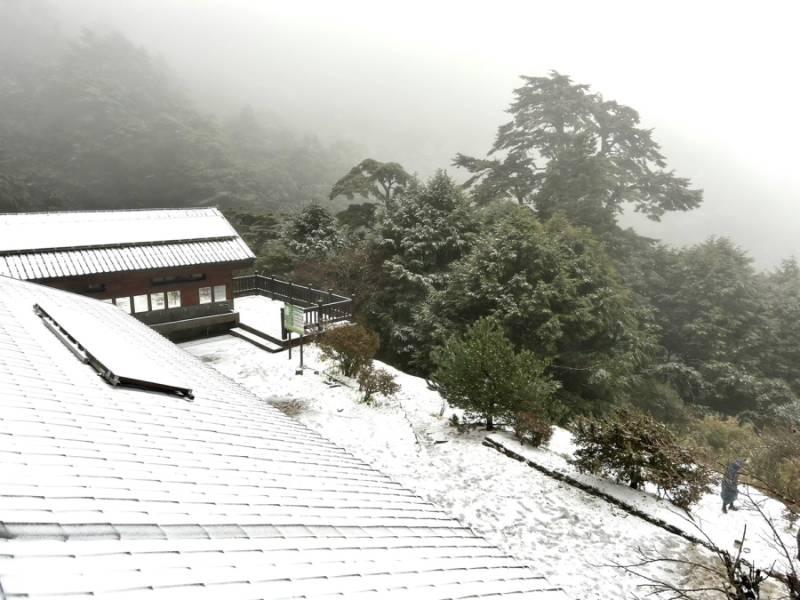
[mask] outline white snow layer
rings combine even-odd
[[[226,335],[181,346],[264,399],[277,403],[293,402],[299,420],[444,509],[496,545],[527,564],[576,599],[644,598],[649,590],[640,587],[645,581],[612,565],[637,563],[640,551],[691,560],[708,561],[709,552],[602,499],[558,481],[481,444],[487,432],[459,433],[447,423],[454,410],[447,407],[442,416],[442,399],[424,380],[378,364],[395,375],[402,389],[393,400],[382,399],[376,407],[360,404],[358,391],[329,379],[324,372],[332,367],[320,358],[317,346],[306,346],[304,375],[295,375],[299,355],[262,353],[244,341]],[[670,504],[649,494],[588,475],[577,474],[566,460],[574,449],[568,432],[557,428],[548,450],[520,446],[512,437],[496,433],[496,439],[536,463],[565,472],[665,521],[675,524],[696,537],[703,536]],[[746,558],[763,566],[782,563],[762,520],[740,492],[741,511],[723,515],[718,493],[706,495],[693,512],[698,523],[717,545],[733,550],[745,524],[748,532],[744,550]],[[698,583],[701,571],[679,565],[659,563],[640,570],[651,577],[677,585]],[[753,492],[752,496],[771,515],[779,518],[782,505]],[[781,520],[780,529],[793,551],[793,536]],[[769,590],[762,590],[762,598],[771,597]]]

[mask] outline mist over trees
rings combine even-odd
[[[131,208],[210,205],[246,207],[261,210],[284,210],[326,198],[334,181],[358,156],[357,148],[343,143],[325,145],[313,137],[299,135],[261,119],[245,102],[240,113],[220,120],[197,110],[166,63],[119,34],[84,31],[78,39],[65,39],[47,15],[46,4],[9,1],[0,4],[0,38],[3,42],[0,84],[0,210],[39,210],[53,208]]]
[[[514,99],[508,111],[513,120],[500,126],[486,160],[457,154],[454,164],[472,173],[466,186],[473,186],[473,198],[481,203],[509,196],[521,204],[531,204],[544,219],[562,211],[575,223],[596,229],[612,222],[626,203],[655,221],[667,211],[688,210],[701,205],[702,191],[691,189],[689,180],[666,170],[667,163],[650,131],[639,127],[639,114],[629,107],[607,100],[584,84],[576,84],[567,76],[554,71],[547,77],[522,77],[524,85],[514,91]]]

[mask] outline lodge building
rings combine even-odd
[[[217,208],[193,208],[187,209],[135,210],[0,214],[0,275],[39,283],[112,303],[163,334],[176,340],[226,330],[238,324],[238,316],[233,307],[233,276],[235,271],[252,267],[256,257]]]

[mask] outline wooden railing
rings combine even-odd
[[[268,276],[256,273],[233,278],[233,293],[234,297],[253,295],[262,295],[278,301],[303,307],[304,311],[304,327],[308,333],[322,330],[327,325],[352,319],[353,303],[352,299],[334,293],[330,290],[325,291]]]

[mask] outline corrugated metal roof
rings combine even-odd
[[[200,209],[0,214],[0,274],[18,279],[37,280],[126,271],[145,270],[254,260],[254,254],[217,209]]]
[[[16,252],[38,250],[139,244],[183,240],[197,240],[238,237],[237,233],[217,208],[193,208],[187,209],[99,211],[0,214],[0,252]]]
[[[0,255],[0,275],[21,279],[45,279],[124,271],[146,270],[197,265],[235,262],[252,260],[254,256],[242,239],[235,238],[211,242],[206,241],[177,244],[155,244],[133,247],[120,247],[19,254],[13,255]]]
[[[0,496],[0,582],[5,598],[211,599],[348,597],[429,599],[498,597],[509,593],[519,598],[564,599],[548,582],[370,466],[280,412],[111,305],[37,285],[0,277]],[[35,302],[79,311],[132,355],[145,354],[196,390],[193,403],[170,395],[111,387],[75,358],[44,326],[32,309]]]

